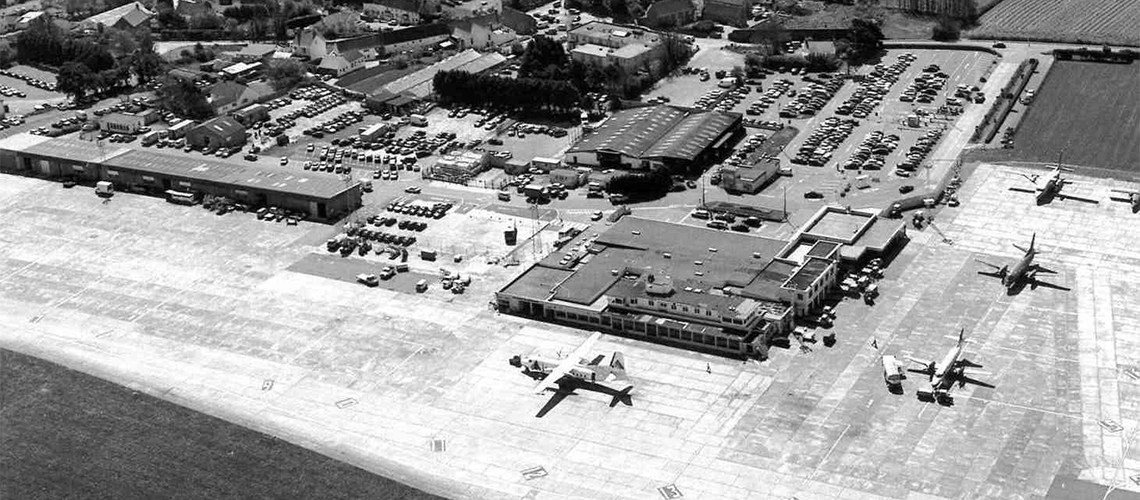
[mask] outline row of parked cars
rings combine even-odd
[[[772,82],[768,89],[763,91],[757,101],[753,102],[745,112],[749,115],[761,115],[792,87],[792,81],[785,79],[780,79]]]
[[[900,101],[906,102],[932,103],[936,98],[945,85],[948,77],[945,73],[937,72],[939,73],[923,73],[915,77],[900,96]]]
[[[352,125],[364,121],[364,113],[350,111],[344,112],[329,120],[321,122],[309,129],[305,129],[300,132],[308,136],[318,138],[325,137],[325,133],[336,133],[348,128]],[[344,98],[339,96],[323,97],[313,105],[307,106],[301,109],[297,109],[277,119],[278,123],[287,123],[291,127],[298,116],[314,117],[344,103]],[[318,107],[310,109],[314,105]]]
[[[4,85],[0,85],[0,95],[7,97],[11,97],[26,98],[26,93],[17,89]]]
[[[833,153],[838,147],[851,133],[860,121],[853,119],[843,119],[836,117],[829,117],[816,127],[792,159],[792,163],[816,166],[824,166],[831,158]]]
[[[915,57],[913,54],[907,53],[899,56],[895,63],[888,66],[881,63],[875,66],[871,73],[865,76],[854,93],[837,108],[836,114],[843,115],[850,115],[856,118],[866,118],[873,112],[875,107],[882,101],[892,86],[909,66]]]
[[[876,130],[869,133],[857,147],[855,152],[843,164],[843,169],[854,170],[881,170],[886,162],[886,157],[892,153],[897,148],[900,137],[894,134],[886,135],[880,130]]]
[[[435,202],[430,205],[411,203],[393,202],[387,206],[387,210],[395,213],[429,218],[440,219],[446,215],[454,206],[452,203],[442,202]]]
[[[30,85],[39,89],[53,92],[58,90],[56,83],[44,81],[39,79],[38,78],[4,69],[5,70],[0,70],[0,75],[6,76],[24,81]],[[25,97],[21,95],[20,97]]]
[[[937,144],[943,133],[941,129],[933,129],[927,131],[925,135],[921,137],[917,140],[915,145],[910,147],[906,155],[906,159],[897,166],[895,173],[902,177],[909,177],[912,172],[915,172]]]
[[[801,115],[814,116],[829,102],[843,85],[844,80],[836,78],[823,80],[812,84],[800,91],[791,102],[780,111],[779,116],[786,118],[795,118]]]

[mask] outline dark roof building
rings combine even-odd
[[[655,165],[688,165],[702,160],[731,145],[730,141],[743,131],[741,114],[702,110],[665,105],[658,105],[620,111],[569,149],[566,156],[569,163],[606,168],[645,169]]]
[[[751,10],[751,4],[750,0],[705,0],[702,15],[703,19],[714,21],[738,27],[742,27],[746,26]]]
[[[662,0],[650,5],[641,21],[647,25],[658,28],[666,28],[680,26],[696,21],[697,15],[697,10],[691,0]]]
[[[198,148],[212,148],[231,147],[243,145],[248,137],[246,129],[240,122],[230,117],[220,117],[205,122],[187,132],[187,142]]]

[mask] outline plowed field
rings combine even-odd
[[[969,33],[970,37],[1026,40],[1140,46],[1140,1],[1134,0],[1004,0],[983,15],[980,20],[980,27]]]

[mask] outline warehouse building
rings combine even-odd
[[[905,226],[897,221],[879,219],[874,213],[824,206],[801,231],[787,241],[626,216],[601,235],[583,233],[540,261],[496,293],[496,307],[503,312],[722,355],[765,358],[772,339],[789,334],[798,319],[818,314],[829,291],[835,289],[844,268],[884,254],[905,237]]]
[[[27,134],[17,134],[0,141],[0,172],[59,180],[73,179],[86,184],[110,180],[117,190],[167,197],[171,192],[199,197],[206,194],[225,197],[252,207],[275,207],[306,215],[312,220],[334,222],[362,205],[360,183],[347,183],[338,177],[238,164],[196,156],[170,154],[118,145],[107,147],[93,142],[70,138],[52,138]]]
[[[666,105],[658,105],[619,111],[593,132],[586,135],[566,153],[564,160],[574,166],[587,166],[603,169],[646,170],[656,166],[664,166],[676,171],[707,164],[730,152],[732,145],[743,135],[742,116],[737,113],[710,111]]]
[[[231,147],[244,145],[248,138],[248,134],[245,127],[236,119],[229,117],[219,117],[203,123],[187,131],[187,142],[198,149]]]

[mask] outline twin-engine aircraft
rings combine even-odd
[[[613,397],[610,406],[614,408],[619,402],[632,406],[630,392],[633,388],[633,384],[626,384],[625,389],[617,390],[601,384],[629,380],[626,373],[624,356],[619,352],[615,352],[610,355],[597,355],[593,357],[587,357],[594,344],[601,337],[601,332],[596,332],[565,358],[554,359],[535,356],[513,356],[510,360],[510,364],[521,369],[523,373],[540,381],[533,391],[537,394],[543,394],[547,391],[554,391],[554,395],[536,416],[540,418],[567,396],[575,394],[575,389],[584,389],[603,393]]]

